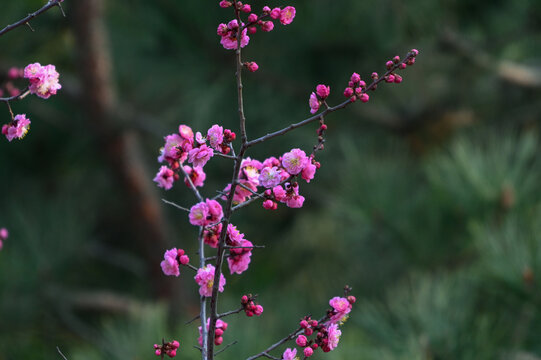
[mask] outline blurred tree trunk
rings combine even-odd
[[[120,195],[129,220],[126,227],[130,229],[128,234],[136,243],[146,259],[155,293],[158,297],[170,298],[173,294],[173,285],[170,280],[162,274],[159,264],[165,250],[169,245],[166,226],[162,212],[162,205],[156,190],[151,181],[152,175],[145,169],[137,132],[132,129],[121,126],[120,122],[115,116],[117,105],[117,98],[113,84],[113,78],[110,49],[107,39],[107,33],[103,18],[104,14],[103,0],[75,0],[72,4],[73,23],[78,51],[78,64],[81,80],[81,96],[90,127],[95,133],[105,162],[109,165],[119,189],[110,192],[112,196]]]

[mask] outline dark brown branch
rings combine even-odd
[[[33,13],[29,14],[24,18],[20,20],[13,24],[7,26],[0,31],[0,36],[1,36],[10,31],[20,26],[29,25],[29,21],[50,9],[56,6],[59,6],[61,10],[63,15],[65,16],[60,4],[64,0],[49,0],[49,2],[41,8]]]

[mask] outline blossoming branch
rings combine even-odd
[[[247,316],[261,316],[264,308],[250,295],[242,295],[240,308],[220,314],[217,310],[218,295],[225,290],[226,280],[221,267],[226,258],[231,277],[248,271],[253,250],[263,246],[254,244],[231,223],[233,212],[257,201],[267,210],[276,210],[280,204],[293,208],[301,208],[306,200],[300,191],[300,180],[310,183],[322,165],[316,160],[317,152],[324,149],[327,115],[357,102],[367,103],[380,83],[399,84],[404,80],[397,72],[413,65],[419,52],[413,48],[404,58],[396,56],[386,62],[383,75],[373,72],[368,83],[357,73],[351,74],[343,92],[346,100],[332,107],[328,104],[331,94],[331,87],[320,83],[309,96],[308,103],[312,116],[279,130],[251,140],[247,137],[243,95],[242,70],[259,71],[261,67],[254,61],[242,60],[242,49],[249,45],[252,36],[258,31],[269,32],[275,29],[275,22],[284,25],[292,24],[297,10],[292,6],[270,8],[265,5],[259,13],[252,10],[252,6],[241,1],[219,1],[219,7],[233,9],[233,20],[218,25],[217,34],[224,49],[235,50],[240,140],[234,131],[215,123],[205,132],[194,132],[187,124],[181,124],[176,133],[165,136],[158,160],[162,164],[154,179],[158,186],[166,190],[172,189],[175,183],[181,180],[195,195],[197,203],[190,207],[174,205],[188,213],[188,220],[191,225],[198,227],[199,263],[197,267],[190,264],[190,259],[183,249],[174,248],[166,251],[161,266],[165,275],[179,276],[181,265],[196,271],[194,279],[199,287],[200,305],[199,347],[203,360],[213,359],[216,354],[214,347],[222,344],[224,333],[229,325],[222,318],[244,311]],[[340,325],[345,321],[356,299],[348,293],[352,290],[346,286],[344,296],[332,298],[325,316],[316,321],[308,315],[301,319],[299,328],[265,350],[249,358],[251,360],[261,357],[289,360],[296,358],[297,348],[286,348],[279,358],[269,353],[292,339],[305,357],[311,357],[317,349],[327,352],[336,348],[341,334]],[[311,152],[295,147],[281,154],[261,160],[246,157],[248,148],[318,120],[317,141]],[[204,197],[198,188],[203,188],[207,176],[203,168],[215,156],[233,160],[232,180],[224,185],[218,196]],[[163,358],[164,352],[171,357],[176,353],[178,342],[174,340],[175,347],[169,343],[154,346],[157,354]],[[205,257],[206,245],[215,251],[215,256]]]

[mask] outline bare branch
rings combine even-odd
[[[61,351],[59,347],[57,346],[56,348],[58,352],[62,357],[64,360],[68,360],[67,359]]]
[[[173,202],[171,202],[162,198],[162,201],[167,204],[184,211],[189,212],[190,212],[190,210],[179,205]]]
[[[214,354],[217,355],[223,352],[230,347],[238,343],[238,340],[237,342],[236,340],[231,343],[227,344],[224,348],[219,351]]]
[[[29,21],[41,14],[54,7],[57,6],[61,9],[61,11],[64,17],[65,15],[62,8],[60,4],[63,0],[49,0],[49,2],[41,8],[33,13],[29,14],[24,18],[20,20],[13,24],[6,26],[4,29],[0,30],[0,36],[1,36],[10,31],[20,26],[29,25]]]
[[[202,202],[204,201],[202,197],[197,189],[194,184],[190,177],[184,169],[182,165],[178,167],[179,168],[187,180],[193,192],[200,202]]]

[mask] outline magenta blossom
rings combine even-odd
[[[158,184],[158,186],[163,188],[166,190],[168,190],[172,188],[174,180],[174,172],[166,166],[161,166],[158,172],[153,180]]]
[[[234,50],[236,50],[238,45],[237,40],[237,36],[236,38],[237,33],[236,28],[235,30],[231,30],[225,33],[222,37],[220,42],[225,49]],[[247,34],[247,29],[245,28],[241,33],[241,39],[240,44],[242,49],[243,48],[247,45],[249,44],[250,38]]]
[[[337,324],[330,324],[327,328],[327,338],[328,342],[327,343],[323,348],[323,352],[331,351],[337,347],[342,333],[339,329]]]
[[[184,170],[188,175],[195,187],[202,187],[206,178],[206,175],[202,168],[198,167],[193,168],[187,165],[186,164],[183,168]],[[189,187],[190,185],[187,178],[185,178],[185,184]]]
[[[17,114],[11,123],[3,125],[1,130],[2,134],[6,136],[7,140],[11,142],[15,138],[22,139],[28,132],[30,125],[30,120],[26,118],[26,114]]]
[[[208,161],[214,154],[213,149],[204,144],[200,146],[192,149],[189,152],[188,162],[193,163],[193,167],[204,167]]]
[[[287,348],[284,352],[282,356],[282,359],[285,360],[295,360],[295,358],[297,354],[297,349],[295,349]]]
[[[220,319],[217,319],[216,323],[215,338],[215,344],[218,345],[223,341],[222,334],[227,330],[228,324]],[[202,346],[202,328],[203,327],[199,326],[199,337],[198,341],[200,346]],[[210,318],[208,318],[206,324],[207,332],[210,326]]]
[[[220,204],[215,200],[211,200],[207,199],[205,202],[201,202],[191,207],[189,215],[189,220],[192,225],[199,226],[205,226],[217,223],[222,219],[223,215],[223,210]]]
[[[287,172],[292,175],[298,174],[302,171],[306,164],[307,159],[308,159],[305,152],[297,148],[290,150],[290,152],[286,153],[282,156],[282,165]]]
[[[309,99],[309,105],[311,109],[310,111],[313,115],[314,114],[318,111],[320,106],[320,102],[314,92],[312,92]]]
[[[198,269],[196,276],[194,278],[196,282],[200,287],[199,292],[201,296],[209,297],[212,296],[212,290],[214,283],[215,267],[212,265],[208,265],[203,268]],[[225,277],[221,273],[220,275],[219,289],[218,287],[219,292],[224,292],[224,286],[226,283]]]
[[[220,125],[215,124],[208,130],[207,135],[207,139],[209,140],[210,146],[214,149],[218,151],[221,151],[221,145],[223,142],[224,136],[223,127],[219,126]]]
[[[312,163],[312,158],[308,157],[305,165],[301,173],[301,177],[308,183],[314,178],[315,174],[317,168],[315,164]]]
[[[38,62],[25,67],[24,72],[24,77],[28,79],[30,83],[29,87],[30,93],[35,94],[44,99],[48,99],[51,95],[55,95],[61,87],[58,81],[59,79],[59,75],[54,65],[41,66]]]
[[[175,247],[174,249],[167,250],[164,255],[164,260],[160,264],[163,271],[165,275],[174,276],[178,277],[180,274],[179,267],[179,263],[177,259],[178,251]]]
[[[266,188],[272,188],[278,185],[281,181],[281,170],[274,166],[272,167],[264,167],[261,171],[259,177],[259,184],[265,187]]]
[[[317,95],[323,100],[327,98],[329,96],[330,92],[330,87],[322,84],[318,84],[320,85],[317,85],[316,90]]]
[[[330,305],[333,309],[335,314],[330,319],[331,323],[336,323],[342,321],[342,320],[351,310],[352,306],[349,301],[345,298],[339,297],[333,297],[329,302]]]
[[[232,273],[240,274],[245,271],[246,271],[248,267],[251,260],[251,252],[253,244],[249,241],[244,239],[244,234],[240,233],[235,226],[229,223],[227,230],[228,238],[227,245],[235,247],[240,247],[230,249],[230,255],[227,259],[231,275]],[[242,246],[246,248],[240,248]]]
[[[286,6],[281,12],[280,17],[280,21],[283,25],[287,25],[291,23],[295,17],[296,13],[296,9],[292,6]]]

